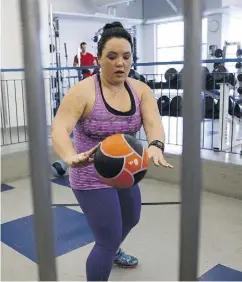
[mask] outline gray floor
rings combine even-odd
[[[139,258],[140,264],[136,270],[124,270],[114,267],[110,279],[114,281],[169,281],[178,279],[179,255],[179,221],[180,205],[167,205],[165,206],[143,206],[140,222],[127,238],[122,247]],[[199,275],[201,275],[216,265],[221,264],[242,271],[242,201],[231,199],[208,193],[203,193],[202,199],[200,245],[199,264]],[[11,183],[7,183],[17,188],[2,193],[2,223],[23,217],[32,214],[31,196],[29,179],[22,179]],[[1,279],[7,281],[24,281],[37,280],[37,268],[36,264],[6,245],[2,243]],[[57,258],[58,279],[64,281],[85,281],[85,261],[93,245],[93,243]],[[176,201],[180,199],[178,186],[146,179],[141,184],[142,197],[143,201]],[[75,199],[70,189],[56,184],[52,184],[53,203],[76,203]],[[80,207],[69,207],[80,212]]]

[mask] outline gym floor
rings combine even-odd
[[[140,263],[137,269],[125,270],[114,267],[111,274],[110,280],[118,281],[137,280],[141,281],[174,280],[178,280],[179,258],[179,220],[180,204],[171,204],[170,205],[148,206],[142,206],[142,213],[140,222],[127,238],[123,245],[124,250],[133,254],[138,257]],[[242,281],[242,206],[241,201],[203,192],[202,197],[200,250],[199,265],[199,273],[200,280],[213,280]],[[2,256],[1,267],[1,279],[11,281],[33,281],[38,279],[37,272],[36,256],[33,233],[33,210],[31,200],[30,179],[22,179],[1,186],[2,208],[1,241]],[[85,281],[85,261],[94,243],[92,233],[80,208],[69,206],[53,206],[56,254],[58,280],[67,281]],[[159,201],[164,202],[180,202],[178,186],[160,182],[149,179],[144,179],[141,184],[142,198],[143,202]],[[57,204],[76,204],[75,198],[69,186],[68,176],[52,179],[52,203]]]

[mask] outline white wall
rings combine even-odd
[[[229,10],[223,14],[222,13],[214,14],[207,16],[208,21],[207,40],[207,46],[212,45],[217,45],[218,48],[223,48],[224,41],[231,41],[232,38],[237,41],[239,41],[239,37],[242,45],[242,33],[239,32],[239,29],[232,28],[232,21],[236,19],[236,20],[240,19],[242,22],[242,11],[236,9],[237,13],[233,13]],[[143,52],[144,54],[143,56],[144,62],[156,62],[155,38],[156,40],[156,24],[148,24],[144,26],[143,31],[145,42],[154,42],[154,44],[146,44]],[[156,73],[155,67],[143,67],[143,73]],[[213,68],[213,64],[207,64],[207,66],[212,72]],[[238,27],[242,25],[242,23],[238,23]],[[215,28],[217,23],[217,29]],[[166,20],[169,21],[169,18]],[[165,40],[169,40],[168,38]],[[209,56],[209,49],[208,54]]]
[[[222,14],[220,13],[221,14],[216,14],[210,15],[206,18],[208,18],[208,24],[207,43],[208,47],[211,45],[215,45],[218,47],[216,48],[221,48],[222,38]],[[207,66],[210,71],[210,73],[213,69],[213,64],[207,64]],[[209,47],[208,50],[208,59],[211,59],[209,55]]]
[[[22,47],[22,39],[20,26],[21,26],[19,10],[20,6],[19,5],[20,0],[1,0],[1,58],[1,68],[23,68]]]
[[[20,13],[20,1],[16,0],[7,0],[9,1],[2,0],[1,3],[1,68],[5,68],[9,69],[16,68],[24,68],[23,53],[23,44]],[[26,116],[26,109],[24,77],[24,73],[22,72],[7,72],[9,73],[2,72],[1,75],[2,84],[1,91],[1,109],[5,127],[23,126],[25,124]],[[47,0],[42,0],[40,5],[41,37],[41,54],[36,54],[37,56],[41,56],[43,67],[49,67],[49,38],[48,15],[48,5]],[[47,114],[48,124],[50,121],[50,109],[49,111],[50,104],[49,81],[45,79],[46,95]]]
[[[208,45],[217,45],[219,49],[220,47],[221,49],[222,35],[222,23],[221,25],[222,19],[222,14],[215,14],[207,17],[208,21],[208,31],[207,35],[208,39]]]
[[[64,47],[64,43],[68,44],[67,45],[68,57],[68,66],[72,66],[74,57],[77,53],[77,49],[82,41],[86,42],[88,51],[92,53],[95,57],[97,54],[97,43],[93,43],[93,38],[96,32],[108,22],[110,22],[110,20],[103,21],[99,20],[93,20],[91,21],[87,19],[61,18],[59,19],[60,33],[61,57],[62,66],[66,65],[65,64]],[[141,25],[137,25],[137,53],[139,58],[139,62],[143,62],[144,58],[143,57],[143,28]],[[127,28],[131,27],[131,24],[123,22],[121,23]],[[76,75],[75,71],[71,71],[73,75]]]
[[[23,57],[23,43],[21,31],[20,10],[20,0],[1,0],[1,68],[24,68]],[[11,72],[5,73],[1,72],[1,80],[8,80],[2,83],[1,92],[1,107],[2,115],[5,120],[4,126],[11,126],[12,127],[24,125],[24,111],[26,112],[25,96],[24,87],[22,87],[24,76],[24,72]],[[61,56],[62,66],[65,66],[64,47],[63,43],[66,42],[68,47],[69,59],[68,65],[72,66],[73,57],[77,52],[77,48],[81,41],[86,41],[91,52],[96,54],[96,45],[91,39],[99,28],[105,24],[105,21],[81,20],[66,20],[60,21],[61,31]],[[52,4],[53,12],[72,13],[82,13],[91,14],[95,13],[106,12],[105,9],[96,8],[92,1],[82,0],[50,0]],[[48,14],[49,0],[40,0],[41,20],[41,35],[42,45],[41,54],[43,67],[49,67],[51,62],[51,57],[49,51],[49,42],[50,44],[49,31]],[[142,1],[139,0],[127,7],[124,5],[117,6],[116,15],[120,17],[133,17],[142,18]],[[49,81],[45,79],[46,95],[47,113],[48,125],[50,122],[50,106],[51,96]],[[50,73],[45,71],[43,76],[49,77]],[[138,49],[142,46],[138,38]],[[15,79],[23,79],[16,82]]]
[[[106,13],[107,15],[107,8],[101,8],[96,6],[92,1],[93,0],[50,0],[53,6],[53,11],[55,12],[72,13],[85,13],[89,14],[102,13]],[[127,4],[115,5],[116,9],[116,16],[119,17],[135,18],[140,19],[143,17],[143,9],[142,0],[137,0],[133,2],[131,2],[129,6],[125,5]]]
[[[147,63],[156,61],[156,25],[154,24],[145,24],[147,25],[143,25],[143,56],[141,61],[140,59],[140,62]],[[140,73],[145,74],[154,74],[155,72],[155,66],[144,66],[140,71]]]
[[[164,18],[174,17],[183,15],[183,0],[172,0],[173,4],[177,7],[177,12],[174,11],[168,3],[167,1],[163,0],[144,0],[144,17],[145,19]],[[221,8],[221,4],[222,0],[198,0],[201,1],[205,11]]]
[[[233,6],[238,7],[242,7],[242,1],[240,0],[222,0],[222,6],[225,7]]]
[[[50,4],[51,3],[53,8],[53,12],[57,12],[74,13],[88,13],[92,12],[94,13],[98,11],[98,10],[92,3],[92,1],[88,0],[89,1],[83,0],[50,0]]]
[[[77,53],[77,48],[80,47],[80,43],[84,40],[87,44],[87,47],[89,52],[96,56],[97,52],[96,48],[97,44],[93,42],[93,38],[95,34],[104,24],[104,23],[96,21],[92,21],[83,19],[59,18],[60,34],[61,58],[62,66],[64,66],[65,59],[64,54],[64,43],[68,44],[67,45],[68,57],[68,66],[72,66],[74,57]]]

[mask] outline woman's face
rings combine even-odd
[[[101,71],[106,79],[115,83],[119,83],[125,81],[128,75],[131,68],[132,62],[132,53],[131,46],[128,40],[121,38],[113,38],[108,40],[105,45],[102,52],[102,56],[98,59],[101,67]]]

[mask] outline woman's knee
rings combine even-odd
[[[113,229],[110,225],[109,228],[105,228],[105,230],[99,229],[98,235],[95,239],[97,245],[106,250],[112,253],[116,253],[122,241],[122,230],[121,225],[119,229],[115,228]]]
[[[136,213],[134,214],[128,218],[126,218],[126,222],[125,220],[124,224],[125,225],[131,229],[133,228],[139,223],[140,219],[140,213]]]

